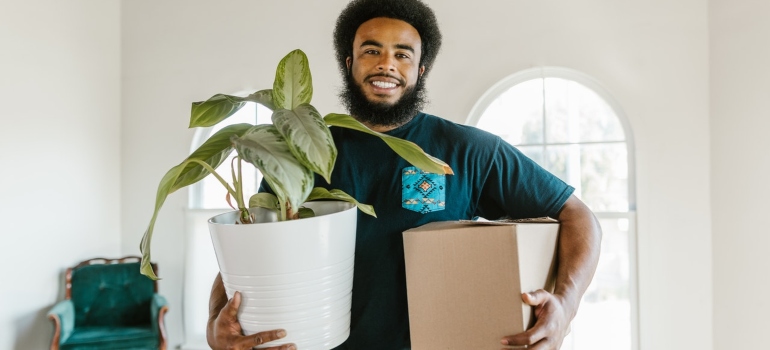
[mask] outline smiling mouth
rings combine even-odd
[[[374,74],[366,77],[366,81],[376,88],[381,89],[392,89],[405,85],[405,81],[387,74]]]
[[[396,83],[390,82],[378,81],[375,81],[371,82],[371,84],[378,88],[389,89],[395,88],[397,85]]]

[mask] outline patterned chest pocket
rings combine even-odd
[[[402,207],[406,209],[424,214],[445,209],[445,196],[446,182],[445,175],[425,172],[415,167],[407,167],[402,170]]]

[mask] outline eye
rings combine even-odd
[[[366,54],[370,54],[375,55],[379,53],[380,52],[374,49],[368,49],[363,52]]]

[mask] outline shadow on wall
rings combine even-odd
[[[65,292],[64,283],[66,269],[62,269],[57,276],[57,280],[51,286],[57,288],[56,298],[52,303],[39,310],[17,318],[14,323],[16,329],[14,333],[16,335],[16,339],[13,350],[48,349],[51,343],[54,331],[53,322],[47,318],[47,314],[52,307],[59,301],[64,299]]]
[[[52,304],[35,312],[32,312],[16,319],[14,323],[16,327],[16,341],[14,346],[14,350],[45,349],[49,348],[54,329],[52,322],[47,319],[47,314],[53,305]]]

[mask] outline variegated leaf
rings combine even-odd
[[[320,187],[315,187],[311,192],[307,200],[307,201],[311,201],[321,199],[328,199],[339,200],[354,204],[363,212],[376,218],[377,217],[375,212],[373,206],[366,204],[361,203],[351,196],[344,192],[338,189],[327,190],[326,188]]]
[[[272,89],[264,89],[266,90],[261,90],[251,94],[247,96],[244,100],[257,103],[262,105],[271,110],[275,110],[275,106],[273,102],[273,98]]]
[[[221,94],[217,94],[205,101],[197,102],[192,103],[191,116],[189,126],[190,128],[197,127],[207,127],[212,126],[229,117],[242,108],[246,103],[244,98],[240,97]]]
[[[293,109],[304,103],[310,103],[313,94],[312,81],[308,60],[306,55],[300,50],[294,50],[284,57],[280,62],[277,68],[273,88],[273,103],[276,108]]]
[[[229,155],[233,149],[230,141],[231,137],[238,137],[253,127],[249,124],[235,124],[226,127],[214,134],[195,151],[181,163],[168,171],[161,180],[156,195],[155,208],[150,222],[140,244],[140,250],[142,254],[141,273],[153,279],[158,279],[150,265],[151,257],[151,243],[155,222],[159,212],[168,195],[177,190],[195,183],[206,177],[210,172],[197,161],[204,162],[215,170]]]
[[[314,180],[312,172],[295,159],[284,139],[273,125],[258,125],[253,127],[241,137],[234,137],[232,140],[241,158],[256,166],[262,173],[268,183],[282,203],[290,203],[292,209],[290,215],[298,210],[299,206],[304,202],[312,189]]]
[[[308,104],[302,104],[292,110],[282,109],[276,110],[272,116],[273,123],[281,134],[287,141],[291,151],[298,160],[304,165],[320,175],[328,182],[336,160],[337,150],[330,132],[319,112],[312,106]]]
[[[315,216],[315,212],[312,209],[304,207],[301,207],[299,210],[298,215],[300,219],[313,217]]]
[[[411,164],[425,171],[440,174],[445,174],[454,175],[453,170],[443,161],[428,154],[421,148],[412,142],[374,131],[359,122],[349,115],[331,113],[324,117],[326,124],[355,130],[367,133],[378,137],[384,141],[390,148]]]
[[[253,195],[249,200],[249,207],[258,207],[275,210],[280,210],[278,199],[275,195],[265,192],[261,192]]]

